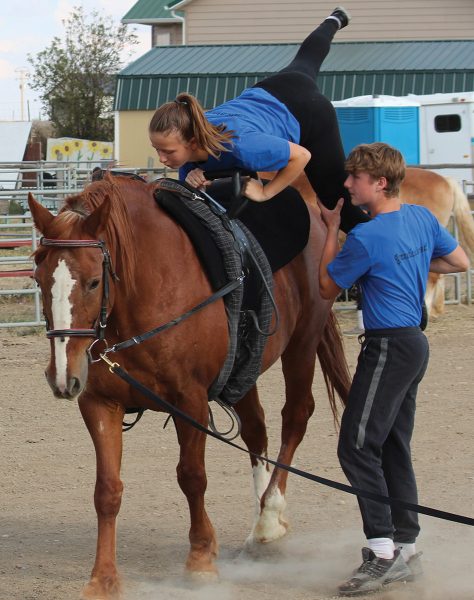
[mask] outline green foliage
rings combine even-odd
[[[57,137],[67,136],[85,139],[109,141],[113,141],[113,123],[111,114],[116,73],[122,68],[122,54],[128,50],[129,54],[134,44],[139,43],[135,33],[128,33],[125,25],[115,25],[112,17],[104,17],[95,10],[86,16],[82,7],[74,7],[70,15],[63,23],[65,29],[64,38],[54,37],[50,45],[35,56],[28,55],[28,60],[34,70],[29,82],[31,88],[40,92],[43,105],[43,109],[54,126]]]

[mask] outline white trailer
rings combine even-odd
[[[410,98],[415,99],[420,103],[419,115],[420,135],[420,164],[427,165],[466,165],[461,167],[434,167],[433,169],[444,175],[453,177],[462,185],[464,181],[474,182],[474,92],[463,92],[461,93],[441,93],[426,95],[409,95]]]

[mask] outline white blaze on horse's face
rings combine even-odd
[[[64,259],[60,259],[53,273],[53,284],[51,288],[51,310],[53,321],[52,325],[54,329],[72,329],[72,306],[70,298],[71,293],[76,282],[73,278],[69,269]],[[67,356],[66,352],[69,336],[62,342],[62,338],[56,337],[54,340],[56,372],[56,384],[59,390],[64,391],[67,387]]]

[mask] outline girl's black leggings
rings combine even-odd
[[[299,122],[301,131],[300,144],[311,152],[311,158],[304,170],[320,201],[329,208],[334,208],[339,198],[344,197],[344,203],[341,215],[341,229],[346,233],[358,223],[368,221],[368,217],[361,209],[352,205],[349,193],[344,186],[346,175],[344,165],[345,157],[335,110],[332,104],[319,90],[316,81],[320,68],[330,49],[331,42],[338,28],[335,20],[326,20],[304,40],[292,62],[286,68],[254,85],[264,89],[285,104]]]

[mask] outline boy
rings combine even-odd
[[[340,463],[351,485],[375,493],[417,503],[417,488],[411,460],[410,442],[414,424],[416,392],[427,366],[429,351],[427,340],[419,326],[428,272],[447,273],[466,271],[469,265],[466,255],[456,241],[426,208],[402,203],[397,196],[405,171],[405,163],[399,151],[382,142],[356,146],[346,161],[347,178],[345,182],[353,204],[366,209],[372,219],[355,227],[349,234],[340,253],[337,240],[342,200],[332,211],[320,205],[322,217],[327,226],[327,236],[319,273],[321,296],[330,300],[356,282],[361,286],[365,334],[347,405],[342,418],[338,450]],[[338,588],[340,596],[356,596],[372,592],[392,582],[411,580],[421,567],[414,543],[419,532],[417,513],[358,497],[368,548],[362,549],[363,563],[351,577]]]

